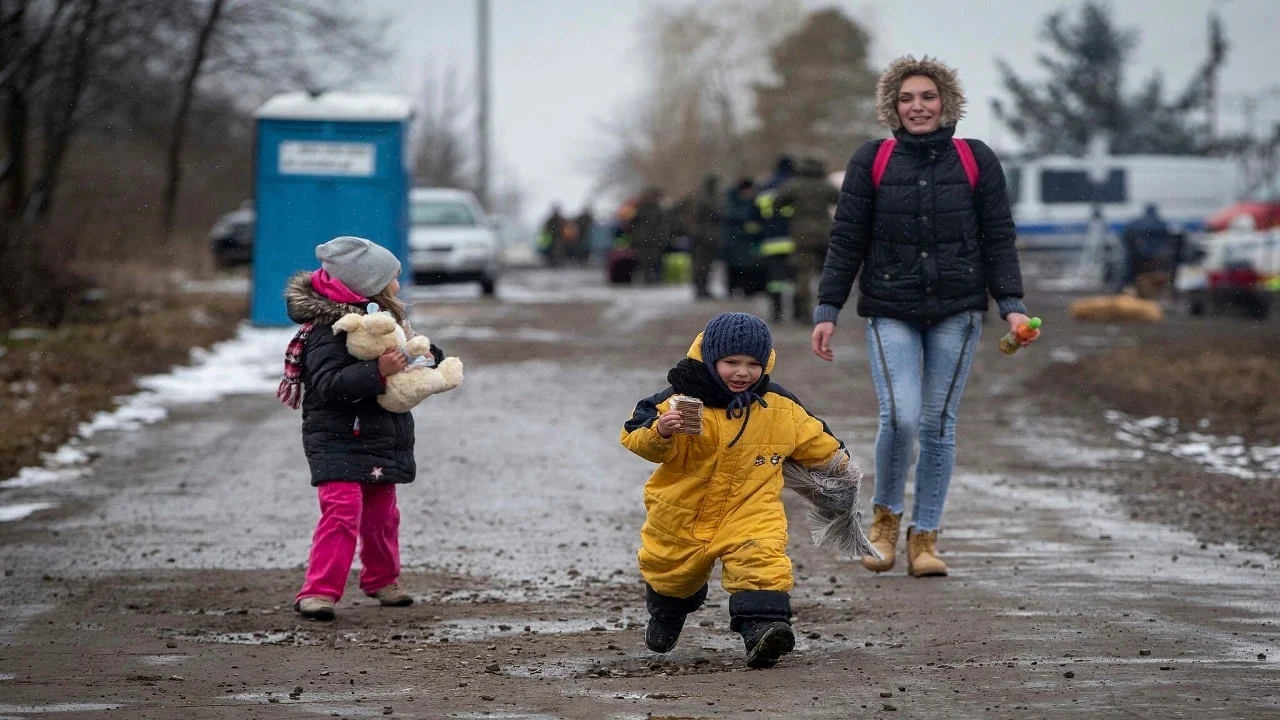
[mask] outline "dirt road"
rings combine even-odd
[[[467,363],[466,385],[418,408],[420,479],[401,490],[403,583],[418,599],[409,609],[380,609],[351,584],[334,623],[303,622],[291,611],[317,510],[299,443],[299,417],[265,394],[177,410],[164,423],[103,439],[92,477],[44,489],[57,506],[0,527],[0,718],[286,718],[337,717],[469,718],[1046,717],[1259,718],[1280,716],[1280,568],[1275,559],[1144,520],[1115,484],[1140,461],[1145,472],[1201,472],[1168,455],[1136,454],[1101,416],[1060,414],[1021,388],[1049,365],[1109,342],[1105,332],[1047,335],[1043,346],[1008,360],[996,351],[998,324],[989,325],[961,413],[960,450],[941,544],[951,577],[914,581],[901,568],[877,577],[850,560],[808,546],[802,504],[790,498],[798,650],[773,671],[746,670],[739,638],[728,630],[727,596],[713,579],[709,605],[693,616],[676,652],[659,658],[643,648],[643,591],[634,562],[647,465],[618,446],[616,433],[637,399],[663,387],[665,372],[712,313],[738,307],[726,301],[693,305],[685,288],[615,291],[601,286],[596,272],[534,272],[510,277],[497,303],[443,290],[416,298],[417,326]],[[858,324],[848,321],[837,336],[837,363],[824,365],[807,352],[808,327],[778,326],[776,380],[798,394],[869,466],[876,410]],[[1046,298],[1046,327],[1062,319]]]

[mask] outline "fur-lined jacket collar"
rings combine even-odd
[[[897,97],[902,84],[906,78],[917,75],[929,77],[936,83],[942,102],[941,127],[953,127],[964,116],[966,103],[962,87],[955,69],[937,59],[926,56],[918,59],[910,55],[904,55],[891,62],[880,77],[877,86],[877,112],[879,122],[894,131],[902,127],[897,110]]]
[[[287,281],[284,293],[289,317],[294,322],[300,324],[311,322],[324,325],[332,325],[344,315],[351,313],[365,313],[365,308],[361,306],[337,302],[318,293],[311,285],[312,271],[298,271]]]

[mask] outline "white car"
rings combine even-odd
[[[474,195],[466,190],[447,188],[413,188],[409,197],[409,244],[411,268],[415,284],[434,284],[460,282],[478,282],[484,295],[493,295],[500,272],[501,241],[498,234]]]

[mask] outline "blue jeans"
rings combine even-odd
[[[918,436],[920,446],[911,523],[919,531],[938,530],[955,460],[955,428],[959,404],[981,334],[981,317],[978,311],[965,311],[930,326],[886,318],[867,319],[868,352],[879,405],[879,426],[875,449],[875,504],[888,507],[892,513],[903,513],[907,477]]]

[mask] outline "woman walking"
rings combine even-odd
[[[822,359],[832,361],[831,338],[856,276],[859,281],[858,315],[865,318],[868,352],[879,405],[879,427],[875,449],[875,506],[870,538],[884,560],[863,556],[864,567],[877,572],[889,571],[895,563],[907,478],[918,438],[919,446],[911,524],[907,533],[907,570],[915,577],[944,575],[948,572],[935,547],[955,458],[955,430],[958,408],[980,335],[989,296],[995,298],[1001,316],[1013,329],[1027,321],[1013,225],[1001,163],[985,143],[955,138],[955,124],[964,115],[965,100],[955,70],[936,59],[903,56],[889,65],[876,86],[879,121],[894,132],[891,138],[868,142],[855,152],[848,165],[834,219],[815,310],[811,349]]]

